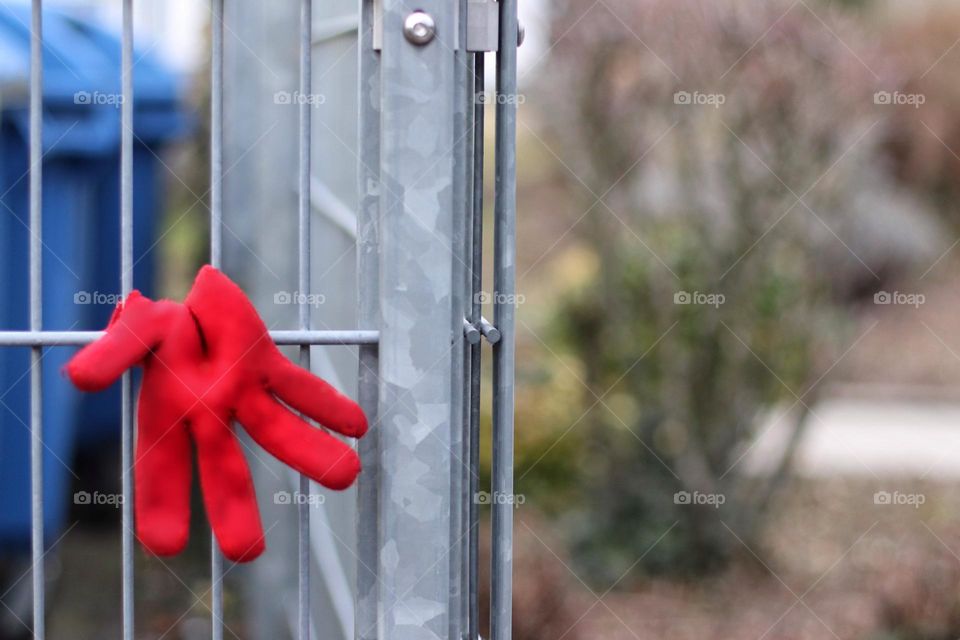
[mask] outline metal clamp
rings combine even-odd
[[[481,316],[480,323],[480,330],[483,335],[491,345],[498,343],[502,337],[500,331],[484,317]]]
[[[468,343],[475,345],[481,341],[481,331],[464,317],[463,322],[464,335]]]
[[[499,330],[485,318],[481,316],[480,321],[476,324],[472,323],[464,317],[463,321],[464,335],[468,343],[475,345],[481,341],[481,338],[486,338],[489,344],[493,345],[500,341],[502,336]]]
[[[466,34],[466,50],[472,52],[485,52],[496,51],[498,46],[499,18],[499,10],[498,3],[494,0],[468,0],[466,10],[467,29]]]
[[[499,29],[499,17],[500,3],[495,0],[468,0],[466,8],[466,50],[472,52],[494,52],[498,51]],[[525,38],[525,29],[523,25],[518,23],[517,46],[521,45]]]

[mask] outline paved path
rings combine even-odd
[[[882,399],[858,399],[843,398],[824,401],[814,408],[814,414],[798,451],[796,469],[802,475],[821,476],[839,473],[883,477],[906,475],[919,477],[951,479],[960,478],[960,403],[933,400],[925,401],[901,401]],[[775,415],[767,423],[766,430],[741,463],[751,472],[762,473],[773,465],[786,440],[786,435],[780,415]]]

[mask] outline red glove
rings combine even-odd
[[[322,430],[310,426],[277,400],[342,434],[359,439],[367,430],[367,420],[358,405],[322,380],[293,364],[276,348],[256,310],[239,287],[212,266],[202,267],[184,303],[151,300],[134,291],[116,308],[103,337],[81,350],[65,367],[72,382],[83,391],[98,391],[110,386],[127,368],[140,363],[144,371],[139,399],[135,470],[136,536],[149,551],[159,555],[175,555],[185,547],[188,536],[191,471],[191,437],[195,444],[203,496],[208,517],[224,555],[235,562],[254,559],[266,548],[251,476],[233,427],[234,419],[242,423],[254,440],[280,460],[332,490],[349,487],[361,470],[358,455],[346,444]]]

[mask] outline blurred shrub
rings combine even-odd
[[[955,71],[960,60],[960,48],[957,44],[957,36],[960,31],[960,6],[949,2],[927,1],[904,5],[893,3],[878,22],[877,39],[885,43],[886,63],[878,69],[889,86],[899,87],[903,94],[919,96],[915,104],[903,104],[891,110],[886,147],[897,176],[906,184],[923,192],[955,229],[960,226],[960,120],[956,115],[960,109],[960,87],[955,78]]]
[[[539,89],[548,106],[549,144],[555,145],[586,213],[574,230],[579,252],[592,255],[594,274],[562,295],[551,326],[589,390],[581,397],[575,436],[559,438],[565,448],[576,442],[578,509],[566,511],[575,532],[574,551],[581,567],[604,584],[650,572],[699,573],[719,565],[744,543],[755,550],[762,514],[789,470],[792,451],[825,377],[853,339],[856,307],[924,257],[936,256],[938,229],[916,199],[896,188],[878,160],[885,131],[865,37],[826,8],[776,1],[611,0],[603,3],[567,2],[558,8],[553,29],[559,38]],[[740,462],[756,433],[759,419],[776,405],[787,405],[787,444],[764,482],[746,482]],[[520,475],[530,487],[541,470],[551,470],[551,451],[543,452]],[[723,495],[723,506],[677,504],[687,495]],[[626,578],[621,572],[637,563],[638,569]]]

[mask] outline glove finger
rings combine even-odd
[[[122,373],[143,359],[159,342],[172,314],[179,305],[169,302],[156,303],[134,291],[117,306],[103,337],[80,350],[66,365],[66,372],[76,387],[86,391],[99,391],[109,386],[119,378]]]
[[[348,445],[320,429],[311,426],[286,409],[267,393],[248,393],[244,398],[241,406],[237,408],[237,418],[258,444],[280,460],[326,487],[338,490],[349,487],[360,471],[359,457]]]
[[[208,412],[191,417],[191,429],[197,445],[197,457],[203,497],[208,518],[223,554],[233,562],[245,562],[257,558],[265,549],[265,542],[252,478],[240,445],[228,421]]]
[[[135,479],[135,521],[137,537],[147,550],[157,555],[173,555],[180,552],[186,545],[189,533],[191,465],[191,450],[189,436],[178,412],[168,404],[154,397],[150,386],[145,385],[141,393],[138,411],[138,437],[134,467]]]
[[[347,436],[357,438],[362,437],[367,431],[367,419],[359,405],[325,381],[291,362],[276,350],[268,376],[268,384],[271,390],[288,405],[326,427]]]
[[[246,359],[257,360],[260,353],[274,348],[268,330],[253,305],[241,289],[220,271],[209,264],[200,269],[184,304],[193,314],[205,335],[208,354],[211,359],[233,363]]]

